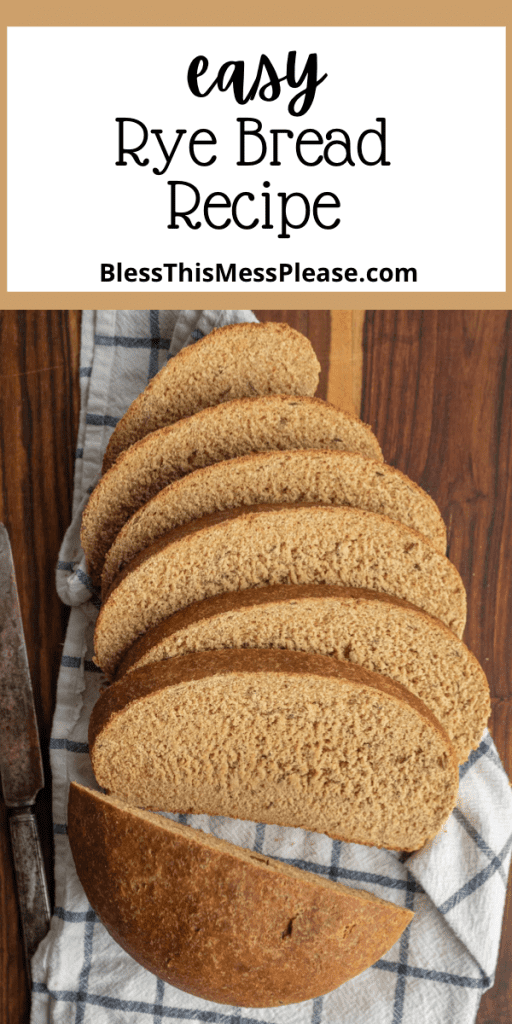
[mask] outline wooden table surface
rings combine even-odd
[[[448,527],[449,556],[460,571],[468,592],[468,622],[464,639],[487,671],[492,695],[491,730],[508,774],[512,775],[512,413],[512,316],[503,311],[371,311],[364,314],[345,312],[268,310],[256,312],[260,319],[285,320],[309,336],[323,365],[318,395],[357,412],[374,427],[386,460],[412,477],[432,495],[440,507]],[[56,596],[54,575],[59,545],[69,521],[79,405],[80,312],[76,311],[5,311],[0,314],[0,516],[11,536],[44,759],[47,784],[36,806],[47,868],[52,879],[52,853],[48,748],[57,675],[68,613]],[[21,1024],[28,1021],[29,1001],[22,958],[10,852],[6,837],[4,804],[0,802],[3,829],[0,838],[0,1024]],[[482,999],[476,1024],[512,1024],[512,912],[510,887],[495,985]]]

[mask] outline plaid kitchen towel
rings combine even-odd
[[[292,1006],[264,1009],[222,1006],[182,993],[141,968],[112,940],[89,905],[75,872],[66,833],[66,811],[69,782],[73,779],[96,788],[87,749],[87,721],[104,679],[93,662],[93,632],[99,601],[88,578],[79,539],[80,514],[100,474],[102,456],[112,430],[126,408],[168,358],[215,327],[238,320],[254,319],[249,311],[115,311],[83,312],[81,375],[81,413],[76,461],[73,518],[62,545],[57,571],[58,593],[72,607],[61,665],[51,743],[54,818],[56,903],[50,931],[33,958],[32,1024],[162,1024],[165,1020],[220,1024],[426,1024],[469,1024],[474,1020],[482,992],[493,984],[512,841],[512,797],[506,776],[488,731],[460,771],[460,794],[456,808],[442,832],[420,852],[410,855],[329,840],[326,836],[294,829],[206,816],[181,817],[192,826],[350,886],[360,887],[416,912],[399,942],[370,969],[325,997]]]

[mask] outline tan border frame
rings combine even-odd
[[[355,309],[508,309],[512,307],[512,285],[508,274],[506,293],[340,292],[258,293],[254,292],[198,293],[188,292],[6,293],[6,200],[4,200],[2,216],[3,244],[0,250],[0,297],[3,309],[112,308],[240,308]],[[511,19],[512,6],[491,0],[482,8],[471,0],[462,8],[451,0],[415,6],[413,11],[403,0],[391,6],[381,0],[371,0],[362,11],[360,3],[350,0],[340,9],[339,3],[322,0],[312,8],[302,0],[293,4],[286,1],[278,6],[269,0],[262,0],[256,11],[241,7],[236,11],[239,25],[378,25],[446,25],[507,26]],[[230,25],[234,23],[234,7],[224,1],[214,7],[203,0],[197,0],[192,9],[170,5],[162,0],[148,0],[141,13],[141,7],[114,0],[107,5],[97,0],[70,5],[62,0],[50,0],[43,8],[33,0],[7,0],[5,26],[39,25]],[[0,184],[6,197],[6,74],[2,79],[0,103],[3,123]],[[475,138],[468,140],[468,159],[471,159],[471,145],[481,144],[482,126],[475,124]],[[512,75],[507,74],[507,127],[510,120]],[[507,215],[507,266],[510,262],[510,211]],[[510,135],[507,131],[507,168],[511,162],[509,158]],[[37,177],[37,153],[34,153],[33,175]],[[3,38],[4,68],[7,47],[5,30]],[[507,54],[507,72],[510,62]]]

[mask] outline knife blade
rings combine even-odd
[[[51,914],[48,890],[36,820],[32,807],[38,793],[44,787],[44,779],[36,716],[10,542],[5,526],[0,523],[0,776],[5,804],[9,809],[9,823],[27,972],[30,978],[30,959],[37,946],[48,930]]]

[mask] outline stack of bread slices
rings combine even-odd
[[[269,1006],[317,997],[365,969],[393,945],[411,918],[410,912],[370,895],[229,844],[153,812],[220,815],[313,830],[344,841],[408,851],[417,850],[440,830],[456,803],[459,766],[478,745],[491,707],[484,673],[461,639],[466,617],[465,591],[457,570],[445,556],[446,530],[436,505],[422,489],[387,463],[369,426],[313,396],[320,367],[308,340],[284,324],[239,324],[217,330],[171,359],[119,421],[106,451],[103,474],[83,515],[82,541],[91,577],[103,592],[95,636],[95,658],[109,681],[91,714],[90,751],[95,775],[105,794],[71,785],[69,834],[77,869],[90,901],[111,934],[137,960],[169,983],[208,1000],[239,1006]]]

